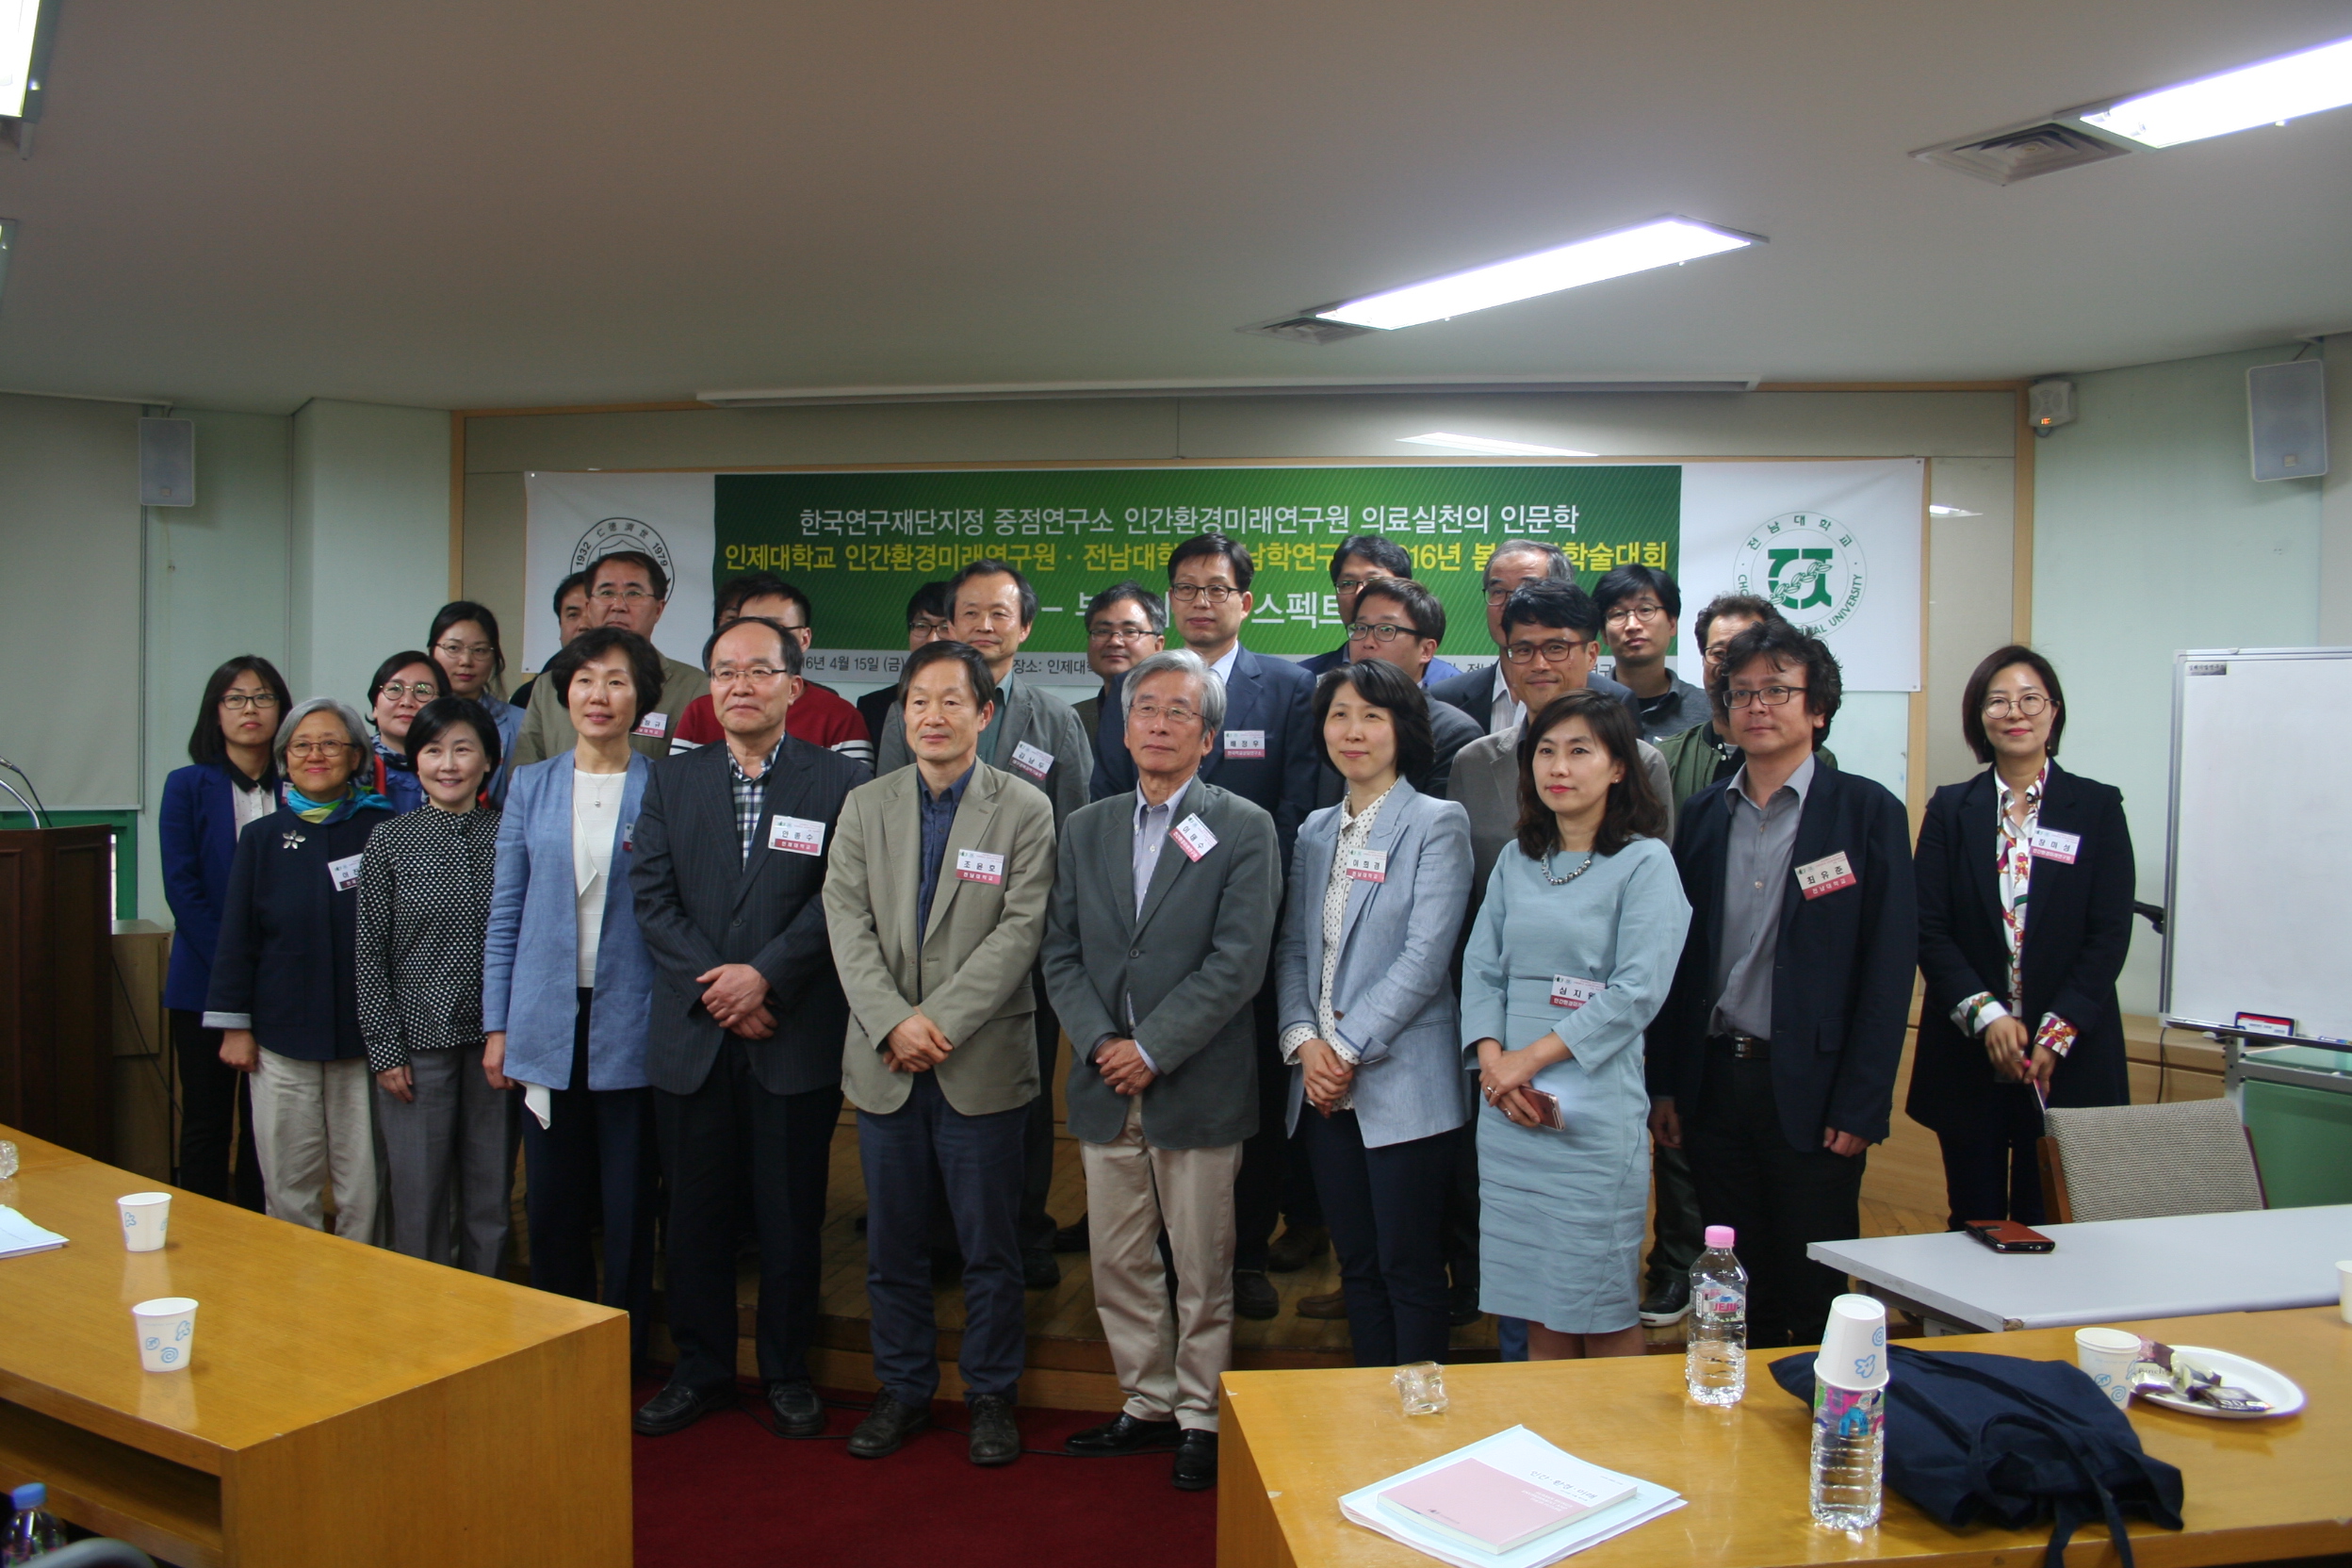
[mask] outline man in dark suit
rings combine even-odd
[[[1237,639],[1252,605],[1253,559],[1237,540],[1215,533],[1198,535],[1178,545],[1169,556],[1170,611],[1183,642],[1222,681],[1225,712],[1200,770],[1200,777],[1256,805],[1272,816],[1279,841],[1278,874],[1287,866],[1295,832],[1314,807],[1322,751],[1312,721],[1313,678],[1293,662],[1253,655]],[[1266,1276],[1276,1220],[1285,1206],[1303,1233],[1320,1229],[1309,1182],[1283,1184],[1288,1141],[1284,1134],[1287,1076],[1278,1051],[1278,1004],[1269,969],[1257,1004],[1261,1114],[1237,1183],[1236,1311],[1244,1317],[1268,1320],[1280,1311],[1279,1298]],[[1128,749],[1120,699],[1124,677],[1106,694],[1097,740],[1093,795],[1096,800],[1133,792],[1138,773]]]
[[[908,598],[906,612],[908,651],[914,651],[937,640],[945,640],[955,636],[953,610],[944,580],[922,583]],[[898,698],[895,681],[858,697],[856,704],[869,735],[877,746],[886,731],[887,713]]]
[[[1523,539],[1504,541],[1489,559],[1482,575],[1490,635],[1499,653],[1505,644],[1502,614],[1514,591],[1530,583],[1547,581],[1576,587],[1576,573],[1558,546]],[[1495,668],[1474,670],[1429,686],[1431,700],[1447,703],[1466,713],[1489,735],[1515,727],[1526,718],[1496,661]],[[1578,683],[1625,702],[1640,726],[1639,704],[1631,690],[1597,673],[1598,616],[1594,612],[1595,641],[1572,674],[1571,687]]]
[[[1334,548],[1330,564],[1338,621],[1342,628],[1351,628],[1358,618],[1358,596],[1368,582],[1380,579],[1413,580],[1413,561],[1405,548],[1379,534],[1364,534],[1346,537]],[[1354,661],[1353,641],[1344,641],[1336,649],[1301,661],[1301,668],[1315,677]],[[1425,686],[1461,675],[1459,667],[1436,656],[1433,647],[1417,677]]]
[[[1444,607],[1431,591],[1412,579],[1373,578],[1364,580],[1354,600],[1355,619],[1349,624],[1349,662],[1376,660],[1396,665],[1419,686],[1426,686],[1446,627]],[[1484,732],[1468,716],[1448,703],[1428,704],[1435,749],[1429,769],[1410,780],[1418,792],[1444,798],[1456,755],[1468,743],[1481,738]],[[1337,804],[1346,792],[1345,782],[1325,758],[1318,767],[1317,808]]]
[[[668,1383],[636,1413],[635,1430],[650,1436],[678,1430],[736,1398],[736,1172],[746,1168],[761,1267],[756,1338],[759,1369],[778,1425],[789,1435],[816,1435],[826,1422],[806,1363],[816,1321],[827,1164],[841,1097],[841,1050],[849,1014],[833,963],[822,898],[833,829],[849,792],[872,776],[863,765],[785,734],[787,712],[801,690],[799,642],[776,621],[738,620],[711,635],[703,656],[725,741],[656,764],[636,823],[633,882],[641,931],[656,968],[645,1057],[669,1191],[666,1260],[667,1313],[678,1361]]]
[[[1762,622],[1730,641],[1711,680],[1744,758],[1740,773],[1691,796],[1679,818],[1675,854],[1693,918],[1669,1002],[1648,1034],[1653,1134],[1664,1146],[1688,1148],[1705,1221],[1731,1225],[1750,1277],[1749,1342],[1758,1347],[1818,1342],[1832,1298],[1846,1288],[1843,1277],[1805,1257],[1809,1242],[1855,1237],[1866,1147],[1887,1137],[1891,1098],[1905,1033],[1917,949],[1917,902],[1904,807],[1884,787],[1857,776],[1817,766],[1814,754],[1841,699],[1838,665],[1822,644],[1785,623]]]

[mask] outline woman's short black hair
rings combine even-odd
[[[1797,663],[1805,672],[1806,710],[1823,720],[1812,733],[1812,748],[1817,751],[1826,743],[1832,719],[1842,702],[1842,678],[1839,664],[1825,644],[1783,619],[1757,622],[1731,639],[1710,678],[1708,694],[1717,713],[1727,713],[1729,684],[1734,674],[1762,656],[1776,664]]]
[[[630,667],[635,704],[631,722],[660,706],[665,679],[662,657],[646,639],[635,632],[617,627],[596,627],[582,632],[549,660],[541,678],[554,679],[559,701],[568,713],[568,694],[576,674],[588,662],[617,650],[625,653]]]
[[[1254,564],[1250,552],[1239,540],[1219,532],[1208,532],[1196,535],[1182,542],[1173,548],[1168,559],[1166,570],[1172,583],[1174,571],[1184,562],[1191,559],[1212,557],[1223,559],[1230,564],[1236,588],[1246,593],[1250,588],[1254,576]]]
[[[240,655],[225,661],[209,676],[187,749],[190,760],[197,764],[219,765],[228,761],[226,738],[219,718],[219,706],[239,674],[250,672],[257,677],[277,699],[277,709],[270,727],[272,735],[293,707],[288,687],[280,673],[269,660],[258,655]]]
[[[423,749],[453,727],[464,726],[474,730],[487,760],[487,773],[495,773],[502,757],[498,727],[485,708],[475,699],[448,694],[425,705],[413,721],[404,743],[405,753],[413,765],[419,758]]]
[[[428,650],[435,649],[444,634],[452,627],[470,620],[481,627],[491,646],[494,661],[493,680],[502,678],[507,668],[498,624],[494,612],[486,606],[475,601],[459,600],[445,605],[434,616],[427,639]]]
[[[1540,860],[1559,846],[1557,816],[1543,800],[1532,775],[1537,747],[1549,732],[1569,719],[1585,718],[1592,734],[1624,769],[1623,777],[1610,787],[1602,821],[1596,832],[1593,848],[1596,854],[1611,857],[1637,837],[1658,837],[1665,827],[1665,809],[1651,788],[1640,756],[1639,739],[1625,705],[1601,693],[1577,689],[1555,698],[1523,728],[1517,746],[1520,817],[1516,830],[1517,845],[1527,858]]]
[[[413,649],[392,655],[380,664],[368,685],[366,700],[368,722],[374,727],[374,704],[383,687],[404,669],[419,664],[429,669],[434,679],[439,696],[446,697],[452,693],[448,674],[428,651]]]
[[[1397,774],[1408,780],[1425,779],[1435,765],[1436,750],[1427,697],[1422,689],[1397,667],[1383,661],[1369,659],[1327,669],[1318,678],[1313,697],[1316,742],[1329,764],[1339,771],[1321,734],[1331,708],[1342,685],[1349,686],[1364,702],[1387,711],[1396,736]]]
[[[985,707],[998,699],[997,683],[983,656],[971,645],[950,639],[934,641],[909,653],[903,663],[896,689],[898,702],[903,709],[913,675],[932,663],[954,661],[962,664],[970,680],[977,707]]]
[[[2052,718],[2046,754],[2056,756],[2066,718],[2062,687],[2054,666],[2040,653],[2027,645],[2014,644],[1998,648],[1984,658],[1970,676],[1964,689],[1962,725],[1965,738],[1980,763],[1990,763],[1996,756],[1984,724],[1983,711],[1991,683],[2003,669],[2019,663],[2034,669],[2052,703]]]

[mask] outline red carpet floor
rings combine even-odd
[[[853,1460],[844,1445],[861,1412],[835,1407],[827,1438],[790,1441],[775,1435],[763,1399],[746,1386],[743,1409],[710,1415],[685,1431],[659,1439],[634,1438],[635,1561],[639,1568],[726,1568],[790,1562],[797,1568],[889,1568],[953,1562],[959,1568],[1036,1568],[1044,1563],[1115,1563],[1119,1568],[1211,1568],[1215,1556],[1216,1493],[1179,1494],[1171,1484],[1168,1452],[1116,1459],[1076,1459],[1029,1451],[1011,1466],[983,1470],[967,1461],[962,1403],[935,1405],[936,1427],[883,1461]],[[1106,1418],[1100,1414],[1023,1408],[1019,1416],[1026,1449],[1058,1449],[1066,1436]],[[638,1400],[651,1396],[658,1385],[648,1382],[635,1390]],[[832,1396],[863,1406],[866,1396]]]

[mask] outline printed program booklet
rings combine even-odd
[[[1460,1568],[1539,1568],[1684,1505],[1678,1493],[1579,1461],[1522,1427],[1516,1427],[1340,1498],[1344,1517]]]
[[[66,1245],[67,1238],[33,1223],[13,1208],[0,1205],[0,1259],[53,1250]]]

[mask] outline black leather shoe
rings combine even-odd
[[[1665,1327],[1680,1321],[1689,1312],[1690,1305],[1690,1290],[1688,1276],[1674,1275],[1657,1281],[1640,1303],[1639,1317],[1643,1324],[1653,1327]]]
[[[1280,1298],[1264,1272],[1259,1270],[1237,1270],[1233,1276],[1234,1310],[1239,1317],[1253,1320],[1270,1320],[1280,1313]]]
[[[766,1386],[766,1397],[782,1436],[799,1438],[816,1437],[825,1434],[828,1422],[827,1413],[811,1386],[806,1382],[774,1381]]]
[[[1286,1227],[1269,1245],[1268,1271],[1290,1272],[1303,1268],[1312,1261],[1329,1250],[1329,1230],[1322,1225],[1300,1226],[1295,1224]]]
[[[1189,1430],[1184,1432],[1175,1454],[1172,1478],[1174,1486],[1179,1490],[1197,1491],[1211,1489],[1217,1484],[1217,1433],[1206,1430]]]
[[[1024,1287],[1028,1290],[1043,1290],[1056,1288],[1061,1282],[1061,1269],[1053,1251],[1024,1251],[1022,1258]]]
[[[910,1437],[930,1427],[932,1419],[928,1407],[906,1404],[884,1390],[876,1392],[869,1412],[857,1427],[848,1441],[847,1449],[852,1456],[866,1459],[877,1459],[894,1453]]]
[[[735,1407],[739,1401],[738,1390],[732,1381],[699,1389],[674,1381],[667,1384],[634,1413],[631,1429],[640,1435],[665,1435],[684,1429],[711,1412]]]
[[[992,1396],[973,1396],[969,1403],[970,1431],[969,1458],[972,1463],[982,1466],[1010,1465],[1021,1456],[1021,1436],[1011,1404],[1004,1398]]]
[[[1090,1233],[1087,1217],[1083,1214],[1075,1223],[1056,1229],[1054,1240],[1054,1250],[1057,1252],[1085,1252],[1090,1250]]]
[[[1078,1432],[1066,1441],[1065,1453],[1089,1457],[1124,1455],[1152,1449],[1176,1446],[1184,1435],[1175,1420],[1146,1421],[1121,1412],[1113,1421]]]

